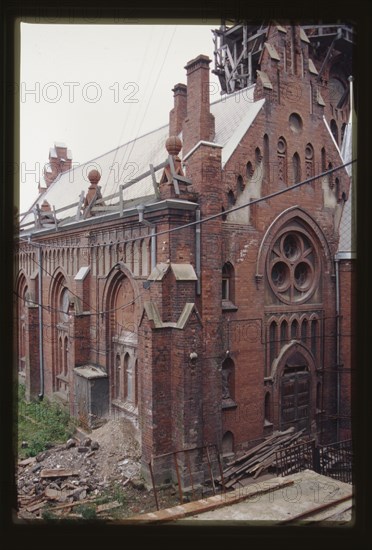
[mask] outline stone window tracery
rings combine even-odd
[[[293,303],[301,303],[308,299],[313,293],[319,278],[319,274],[316,250],[314,245],[310,239],[301,232],[290,231],[283,234],[277,239],[268,256],[267,270],[269,283],[276,296],[283,302],[288,304]]]
[[[60,322],[65,323],[68,321],[69,317],[68,318],[69,302],[69,292],[67,288],[65,287],[62,292],[61,294],[60,303]]]

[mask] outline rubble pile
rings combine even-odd
[[[138,489],[145,488],[140,478],[140,446],[135,437],[134,428],[121,419],[111,421],[89,434],[78,434],[64,444],[53,447],[33,457],[18,461],[17,487],[19,516],[25,518],[40,517],[43,509],[48,505],[55,511],[64,510],[71,511],[75,505],[95,500],[115,484],[123,488],[129,485]]]

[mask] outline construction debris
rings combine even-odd
[[[59,478],[66,477],[77,476],[80,474],[76,471],[63,469],[64,468],[58,468],[54,469],[45,469],[41,470],[40,475],[41,478]]]
[[[258,445],[250,449],[241,456],[236,459],[231,465],[223,471],[223,480],[221,476],[216,478],[216,481],[225,487],[225,489],[236,488],[241,486],[241,480],[249,476],[255,479],[272,467],[276,467],[276,452],[284,448],[289,447],[299,440],[305,430],[295,432],[293,426],[287,430],[282,432],[278,431],[275,432]]]
[[[40,453],[35,457],[30,457],[19,461],[17,478],[18,496],[18,516],[23,519],[40,518],[44,513],[45,505],[47,511],[57,515],[61,514],[66,515],[75,505],[88,503],[93,506],[101,498],[109,499],[112,486],[124,489],[131,497],[134,504],[127,504],[136,508],[137,492],[139,501],[142,492],[131,483],[131,479],[138,479],[140,484],[140,448],[132,427],[126,422],[119,419],[113,420],[93,431],[91,437],[79,430],[74,437],[61,444]],[[114,492],[110,500],[115,505],[106,509],[116,510],[117,494]],[[103,508],[100,514],[105,514]],[[79,451],[83,448],[84,452]]]

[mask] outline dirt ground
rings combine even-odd
[[[123,418],[110,420],[102,426],[87,433],[78,431],[72,440],[43,452],[36,456],[19,462],[17,479],[18,495],[18,517],[22,520],[55,519],[60,517],[65,518],[94,518],[111,519],[126,518],[132,515],[156,510],[156,504],[153,490],[146,487],[140,475],[141,450],[133,425]],[[158,492],[158,499],[160,508],[179,504],[177,488],[171,486]],[[58,469],[62,473],[58,477]]]

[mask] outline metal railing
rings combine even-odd
[[[348,440],[326,445],[319,447],[319,473],[347,483],[352,483],[352,469],[353,457],[352,444],[351,440]]]
[[[351,440],[342,441],[326,445],[316,446],[315,441],[311,441],[295,445],[287,448],[281,449],[276,452],[276,471],[277,475],[284,476],[299,472],[305,469],[311,469],[318,473],[346,483],[352,483],[352,471],[353,461],[352,444]]]

